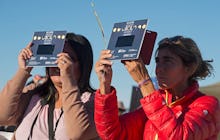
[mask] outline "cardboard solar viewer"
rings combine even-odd
[[[139,57],[143,60],[144,64],[149,65],[151,59],[152,53],[157,35],[157,33],[153,31],[147,30],[148,19],[143,19],[145,20],[139,20],[131,21],[116,23],[114,25],[112,32],[107,49],[111,50],[113,55],[114,56],[110,59],[113,60],[129,60],[138,59]]]
[[[55,62],[57,59],[57,54],[61,53],[63,50],[64,45],[67,31],[42,31],[40,32],[34,32],[33,38],[32,42],[33,44],[31,48],[33,55],[30,59],[26,61],[26,66],[31,67],[37,66],[48,67],[57,67],[57,65]]]

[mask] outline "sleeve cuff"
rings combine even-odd
[[[110,109],[111,107],[115,108],[111,105],[117,105],[117,101],[116,90],[114,87],[111,87],[111,92],[107,94],[104,94],[104,95],[100,93],[100,89],[97,90],[95,96],[95,106],[98,107],[102,108],[103,109],[107,108]]]
[[[144,97],[145,98],[140,99],[140,102],[144,110],[146,115],[150,115],[152,114],[166,105],[166,103],[163,97],[160,93],[159,91],[155,91],[155,92],[149,95]]]

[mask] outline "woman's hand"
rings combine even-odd
[[[33,54],[31,50],[32,43],[30,43],[25,47],[27,48],[22,49],[18,57],[18,62],[19,68],[23,69],[30,73],[33,67],[26,67],[26,61],[30,59]]]
[[[78,68],[79,70],[79,67],[77,67],[78,63],[79,62],[73,62],[73,61],[69,55],[70,54],[66,53],[63,52],[57,55],[58,57],[58,59],[56,61],[58,68],[60,69],[60,73],[61,79],[65,77],[67,77],[75,81],[76,82],[77,78],[76,80],[76,75],[75,73]]]
[[[112,72],[112,61],[108,59],[112,57],[111,51],[109,50],[102,50],[98,61],[96,62],[95,67],[95,71],[98,77],[100,84],[100,90],[101,94],[111,93],[110,92],[111,88]]]
[[[144,80],[146,79],[150,79],[149,78],[148,72],[142,60],[138,59],[134,60],[123,60],[121,61],[124,65],[127,70],[135,82],[139,83]]]
[[[127,70],[135,82],[137,82],[141,90],[143,96],[145,96],[150,94],[154,91],[155,91],[154,85],[153,84],[151,80],[149,74],[148,76],[148,72],[142,60],[140,59],[136,59],[138,60],[123,60],[122,62],[125,66]]]

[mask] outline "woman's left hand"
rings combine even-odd
[[[143,62],[141,61],[143,60],[138,59],[136,60],[123,60],[121,61],[124,65],[127,70],[135,82],[139,83],[140,82],[144,80],[149,78],[148,72]]]
[[[152,92],[156,90],[155,89],[153,84],[151,80],[150,79],[150,75],[149,77],[148,72],[142,60],[140,59],[136,59],[138,60],[123,60],[122,62],[125,66],[127,70],[133,79],[135,81],[139,84],[143,97],[148,95],[152,93]]]
[[[60,70],[60,74],[61,78],[66,77],[70,77],[74,79],[75,78],[74,73],[74,69],[75,71],[74,67],[76,67],[76,65],[68,54],[69,53],[62,53],[64,52],[61,53],[57,55],[58,57],[58,59],[56,61],[57,65]]]

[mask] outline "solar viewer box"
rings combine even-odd
[[[61,53],[63,50],[64,45],[67,31],[40,31],[38,32],[34,32],[33,38],[32,40],[32,44],[31,48],[33,55],[30,59],[26,61],[26,66],[29,67],[41,66],[44,67],[57,67],[57,65],[55,62],[57,59],[57,54]]]
[[[157,33],[153,31],[147,30],[148,19],[143,19],[145,20],[139,20],[131,21],[116,23],[114,25],[107,49],[111,50],[113,56],[110,60],[127,60],[138,59],[139,57],[143,60],[144,64],[149,64],[151,59],[152,53],[157,35]]]

